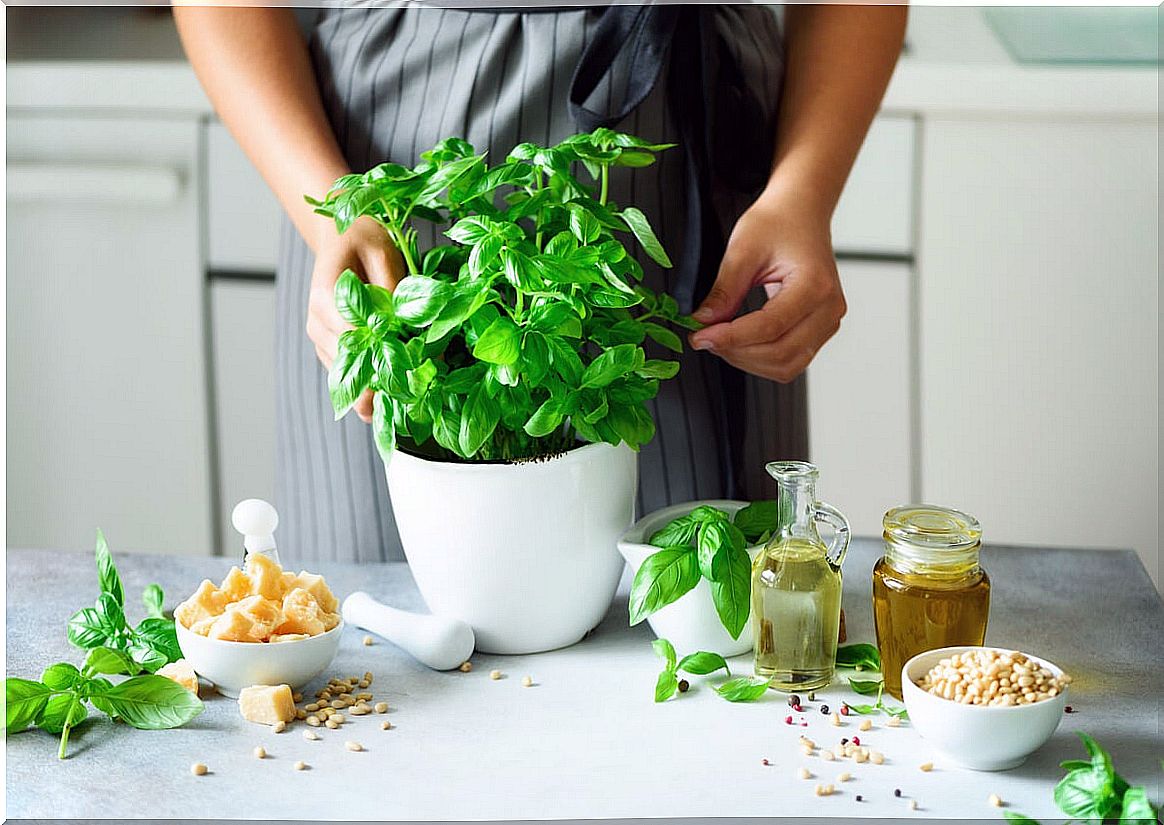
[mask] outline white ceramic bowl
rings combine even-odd
[[[750,651],[753,646],[750,622],[744,626],[738,639],[733,639],[723,626],[715,609],[709,584],[702,577],[694,588],[676,601],[652,614],[647,620],[657,637],[668,639],[682,653],[701,651],[715,652],[726,657],[741,655]],[[618,549],[629,566],[632,579],[645,559],[660,549],[647,543],[650,536],[674,519],[690,512],[700,505],[708,505],[732,514],[746,506],[746,502],[727,500],[708,500],[683,503],[658,510],[642,518],[623,533],[618,542]],[[753,560],[763,546],[758,545],[747,548],[750,556]]]
[[[197,674],[214,683],[219,692],[235,699],[241,689],[249,686],[286,684],[293,688],[301,687],[320,674],[331,662],[337,650],[344,625],[342,621],[336,627],[324,633],[301,640],[273,643],[234,642],[211,639],[192,632],[179,622],[175,622],[178,642],[184,656]]]
[[[921,689],[915,682],[943,658],[973,650],[993,650],[1011,652],[1002,648],[959,646],[927,651],[908,660],[902,668],[903,697],[912,725],[927,742],[946,759],[961,766],[982,771],[1006,770],[1019,766],[1054,734],[1063,715],[1069,687],[1053,698],[1021,706],[978,706],[961,704],[935,696]],[[1029,654],[1023,654],[1058,677],[1064,672],[1052,663]]]

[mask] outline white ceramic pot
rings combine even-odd
[[[403,548],[418,587],[432,613],[461,619],[473,627],[478,651],[516,655],[573,645],[601,621],[612,600],[624,565],[615,543],[632,520],[637,477],[637,455],[624,445],[589,444],[552,458],[518,463],[458,463],[431,461],[397,450],[387,466],[388,486]]]
[[[657,637],[669,639],[681,654],[702,651],[714,652],[727,657],[741,655],[750,651],[753,646],[751,623],[745,625],[738,639],[733,639],[723,626],[716,611],[708,582],[702,578],[693,589],[676,601],[652,614],[646,620]],[[746,506],[746,502],[723,500],[707,500],[678,504],[654,512],[642,518],[623,534],[618,543],[618,549],[630,568],[632,577],[636,574],[643,561],[659,549],[646,543],[650,536],[674,519],[685,515],[701,505],[708,505],[733,514]],[[762,550],[761,544],[747,548],[752,559]]]

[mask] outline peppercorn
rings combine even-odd
[[[899,798],[903,795],[902,794],[901,790],[898,788],[894,790],[894,796],[898,798]]]
[[[768,759],[764,758],[763,760],[762,758],[762,765],[767,766],[770,764]]]
[[[678,681],[678,691],[682,693],[687,692],[689,688],[689,682],[683,678]]]
[[[841,741],[841,745],[845,745],[849,742],[849,738],[842,738]]]
[[[808,697],[808,701],[812,702],[816,701],[815,692],[809,692]]]
[[[799,705],[801,701],[799,696],[795,694],[790,695],[788,700],[788,704],[795,709]]]
[[[840,712],[842,716],[849,716],[849,706],[846,704],[842,704],[841,709],[840,707]]]
[[[863,802],[863,797],[860,793],[855,796],[855,801],[859,802]]]
[[[793,724],[793,718],[791,715],[787,715],[785,719],[785,723],[789,725]]]
[[[1075,712],[1073,708],[1074,707],[1069,705],[1065,707],[1065,713],[1073,713]]]
[[[855,736],[851,740],[854,745],[859,746],[860,746],[860,742],[859,737]]]
[[[824,715],[828,715],[830,712],[829,706],[826,704],[822,704],[820,708],[820,712]]]

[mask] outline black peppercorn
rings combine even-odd
[[[898,798],[902,797],[902,793],[900,789],[899,788],[894,790],[894,796]]]
[[[860,793],[855,796],[855,800],[858,802],[862,802],[863,801],[863,797]]]
[[[788,703],[790,706],[795,707],[801,704],[801,700],[799,696],[795,694],[789,695]]]
[[[820,708],[821,714],[828,715],[830,711],[828,704],[822,704]]]
[[[678,681],[678,688],[679,692],[683,693],[688,691],[689,687],[689,682],[683,678]]]

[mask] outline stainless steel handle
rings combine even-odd
[[[174,167],[131,164],[23,163],[17,162],[8,164],[6,194],[8,202],[105,203],[140,206],[159,206],[171,203],[179,197],[183,188],[183,175]]]

